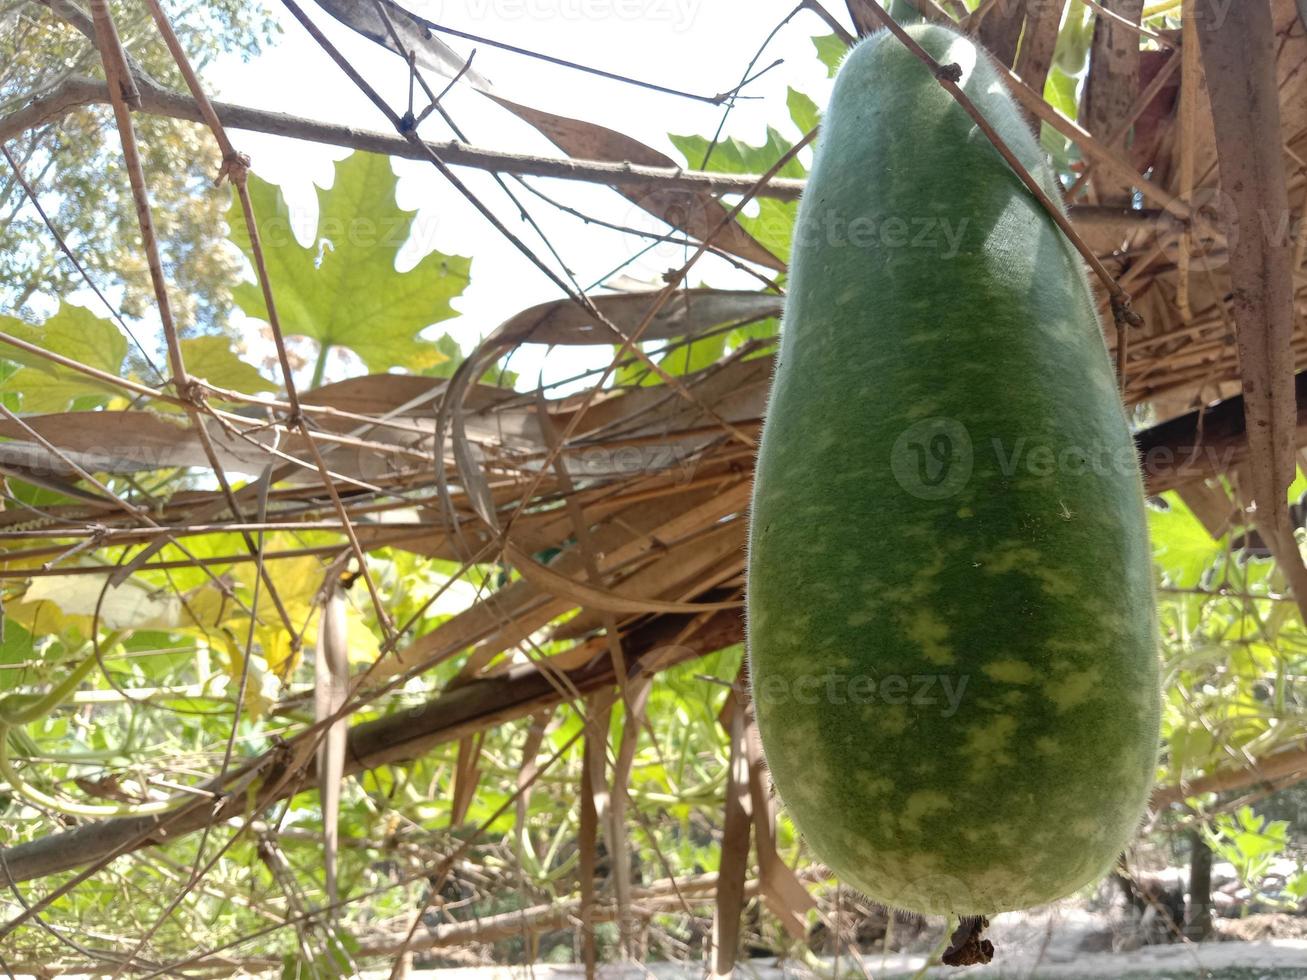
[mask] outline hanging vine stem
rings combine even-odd
[[[83,804],[55,797],[33,787],[13,768],[8,754],[9,729],[31,724],[44,718],[60,706],[101,661],[97,649],[91,649],[63,679],[43,695],[11,695],[0,701],[0,774],[17,795],[36,805],[64,814],[96,818],[128,816],[148,816],[167,812],[177,806],[177,798],[141,804],[125,804],[117,806]],[[114,646],[121,638],[121,633],[113,633],[106,639],[106,645]]]
[[[223,159],[218,179],[228,178],[236,189],[250,241],[253,263],[264,300],[290,407],[291,421],[301,432],[336,512],[369,592],[379,625],[388,641],[393,635],[394,627],[376,584],[367,567],[366,556],[307,420],[301,408],[266,264],[257,222],[247,185],[249,157],[237,152],[207,96],[159,1],[147,0],[147,4],[159,30],[166,43],[223,155]],[[300,640],[287,615],[283,615],[284,623],[296,646]],[[284,610],[271,579],[267,583],[279,610]],[[234,509],[238,506],[233,498],[230,503]]]
[[[1140,327],[1144,325],[1144,319],[1132,309],[1131,298],[1074,228],[1069,219],[1014,153],[960,86],[961,70],[957,64],[942,65],[919,44],[878,3],[865,4],[867,11],[895,36],[908,50],[929,69],[940,84],[973,120],[1086,261],[1109,293],[1113,315],[1119,338],[1127,326]]]
[[[144,174],[126,92],[135,93],[135,104],[140,105],[140,96],[134,84],[128,90],[122,78],[130,79],[130,65],[117,31],[107,0],[91,0],[95,39],[109,82],[108,88],[138,219],[140,231],[167,348],[174,385],[196,432],[206,457],[236,517],[241,518],[240,510],[213,442],[203,422],[204,411],[211,413],[204,401],[203,388],[194,383],[187,373],[161,263]],[[294,635],[291,618],[270,580],[269,591],[286,630]],[[253,539],[245,534],[246,547],[253,547]]]
[[[166,530],[148,513],[124,500],[72,459],[69,455],[45,438],[24,420],[0,403],[0,415],[24,431],[26,435],[84,480],[106,495],[105,504],[117,506],[126,512],[130,517],[166,534]],[[166,540],[175,546],[193,562],[197,559],[184,545],[169,536]],[[205,573],[216,586],[225,590],[223,583],[210,569],[205,568]],[[92,528],[88,528],[87,533],[95,537],[99,533]],[[34,574],[33,570],[27,569],[27,574]],[[44,571],[52,571],[48,566]]]

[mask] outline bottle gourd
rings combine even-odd
[[[748,545],[748,651],[756,716],[775,790],[817,857],[873,900],[925,914],[976,915],[1027,907],[1065,897],[1105,872],[1137,829],[1154,775],[1159,731],[1159,683],[1151,560],[1138,462],[1082,260],[1039,202],[926,65],[884,30],[860,42],[840,68],[798,217],[782,337],[756,470]],[[988,55],[948,27],[915,24],[907,30],[942,64],[961,68],[961,86],[1054,201],[1061,201],[1056,179]]]

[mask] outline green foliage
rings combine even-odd
[[[844,43],[838,35],[832,35],[816,36],[811,39],[819,59],[828,68],[828,76],[832,78],[836,75],[839,66],[848,49]]]
[[[443,378],[450,378],[467,357],[460,346],[450,335],[445,334],[434,342],[436,348],[444,359],[433,365],[417,372],[425,376]],[[489,367],[479,381],[484,384],[513,389],[520,377],[502,363]]]
[[[127,184],[112,115],[102,107],[84,107],[8,142],[8,148],[38,189],[52,220],[101,288],[121,291],[120,307],[126,316],[141,316],[153,307],[153,289],[140,250],[136,211]],[[227,194],[211,185],[221,157],[210,134],[200,126],[145,114],[134,115],[162,254],[173,284],[171,298],[180,325],[214,328],[223,323],[230,303],[228,291],[237,271],[233,258],[221,246],[220,218]],[[25,105],[32,93],[57,84],[65,75],[103,76],[99,56],[91,43],[42,4],[9,4],[4,14],[12,18],[0,32],[0,116]],[[31,300],[64,296],[83,285],[80,276],[64,257],[4,163],[0,161],[0,310],[19,312]],[[186,8],[184,16],[174,16],[174,26],[193,63],[201,67],[222,53],[252,57],[272,38],[275,25],[263,0],[215,0]],[[151,75],[178,91],[185,87],[145,5],[118,0],[110,4],[126,48]]]
[[[98,317],[86,308],[65,303],[39,327],[13,317],[0,316],[0,330],[47,351],[111,375],[130,376],[128,342],[115,323]],[[37,355],[6,344],[0,351],[0,362],[8,361],[19,367],[0,381],[0,391],[17,396],[22,411],[30,414],[59,412],[74,407],[80,409],[102,407],[121,394],[123,389]],[[246,393],[275,390],[275,386],[233,350],[231,341],[226,336],[204,335],[181,339],[179,346],[189,373],[217,386]]]
[[[446,359],[436,343],[417,337],[427,326],[456,315],[449,302],[463,291],[469,279],[470,259],[430,252],[411,270],[400,275],[395,268],[396,257],[411,233],[415,212],[401,210],[395,202],[396,179],[388,157],[357,152],[338,163],[332,188],[318,191],[319,216],[312,246],[305,248],[295,240],[286,199],[277,187],[252,175],[249,186],[262,237],[266,263],[284,335],[303,335],[318,342],[321,354],[313,384],[321,383],[325,354],[333,347],[346,347],[362,359],[370,371],[383,372],[394,367],[423,371]],[[260,286],[246,281],[232,292],[240,308],[251,317],[268,318]],[[228,215],[232,238],[252,260],[248,236],[235,199]]]
[[[714,144],[706,137],[669,134],[669,138],[686,159],[687,165],[717,172],[741,174],[759,174],[770,170],[795,144],[773,127],[767,127],[767,140],[762,145],[753,145],[732,136]],[[779,320],[773,318],[731,331],[721,339],[715,335],[688,343],[683,339],[658,363],[673,376],[688,373],[711,364],[727,351],[735,349],[752,340],[765,340],[777,336],[780,328]],[[784,202],[768,198],[754,199],[739,218],[741,225],[773,254],[788,260],[798,208],[797,202]],[[799,134],[805,136],[820,124],[821,110],[809,96],[790,87],[787,92],[787,105],[791,121]],[[839,38],[833,35],[828,38],[813,38],[819,57],[834,71],[845,50]],[[644,384],[656,384],[659,380],[640,365],[631,365],[618,374],[619,384],[638,379]],[[778,176],[803,179],[808,171],[798,157],[786,161]]]
[[[1078,113],[1079,80],[1055,65],[1050,68],[1043,95],[1047,102],[1068,118],[1075,119]],[[1058,171],[1064,173],[1070,170],[1071,161],[1075,148],[1068,139],[1046,122],[1040,122],[1040,142]]]
[[[51,352],[111,374],[119,373],[127,348],[127,340],[113,323],[99,318],[83,307],[61,304],[57,312],[38,328],[12,317],[0,316],[0,330]],[[21,395],[23,411],[32,413],[60,411],[80,397],[101,404],[118,389],[36,355],[6,345],[0,353],[4,358],[22,366],[5,380],[0,389]]]
[[[1176,494],[1165,494],[1166,509],[1151,508],[1149,512],[1150,535],[1157,563],[1164,573],[1164,580],[1169,584],[1186,588],[1198,586],[1204,577],[1214,566],[1225,550],[1223,542],[1214,541],[1205,528]]]
[[[361,946],[355,937],[337,930],[331,930],[326,949],[312,960],[304,960],[299,953],[287,954],[283,959],[281,980],[326,980],[351,975],[357,972],[354,956]]]
[[[1159,620],[1167,680],[1163,721],[1165,782],[1174,782],[1195,773],[1230,764],[1231,755],[1254,757],[1274,751],[1307,733],[1307,689],[1300,680],[1307,671],[1307,636],[1292,600],[1283,595],[1283,581],[1271,562],[1231,550],[1230,537],[1215,541],[1177,495],[1165,495],[1166,510],[1150,509],[1150,525],[1159,589]]]
[[[184,339],[179,343],[188,374],[205,380],[214,386],[249,394],[276,390],[276,386],[263,376],[250,364],[236,354],[225,337],[210,335]]]
[[[1078,75],[1086,68],[1094,32],[1095,18],[1093,9],[1080,0],[1070,0],[1070,6],[1064,17],[1063,25],[1059,35],[1054,54],[1054,65],[1068,75]]]
[[[715,145],[706,137],[694,135],[688,136],[669,134],[669,138],[685,158],[688,166],[716,172],[739,174],[758,174],[768,171],[793,144],[772,127],[768,127],[766,141],[759,145],[752,145],[734,137],[727,137]],[[756,200],[758,211],[752,216],[747,211],[739,217],[740,225],[772,253],[788,260],[794,222],[797,214],[797,203],[762,198]],[[777,176],[802,179],[807,172],[798,159],[788,161]]]
[[[1285,852],[1288,845],[1288,821],[1268,821],[1247,805],[1232,813],[1217,814],[1210,828],[1204,828],[1206,841],[1215,854],[1232,865],[1242,884],[1255,893],[1261,891],[1263,883],[1273,861]],[[1295,891],[1303,886],[1303,875],[1294,881]]]

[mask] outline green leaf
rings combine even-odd
[[[1054,66],[1050,71],[1045,84],[1044,94],[1046,101],[1068,118],[1075,119],[1078,114],[1078,96],[1079,80],[1073,75],[1069,74]]]
[[[733,137],[723,138],[714,147],[706,137],[694,135],[684,136],[669,134],[669,139],[685,157],[690,166],[700,168],[708,155],[707,169],[714,172],[741,174],[760,174],[771,168],[793,146],[774,127],[768,126],[767,139],[763,144],[755,146]],[[777,176],[800,179],[806,175],[806,170],[798,160],[789,160]],[[711,145],[711,156],[707,153]]]
[[[451,378],[458,367],[464,361],[466,356],[458,343],[450,335],[446,334],[433,342],[443,358],[439,363],[429,368],[416,372],[425,376],[443,378]],[[483,374],[479,383],[511,389],[515,387],[519,376],[516,372],[506,369],[502,362],[489,367]]]
[[[682,136],[669,134],[669,139],[681,152],[691,168],[703,168],[706,155],[708,160],[706,169],[713,172],[741,174],[760,174],[769,170],[792,146],[776,129],[768,126],[766,143],[755,146],[733,137],[722,140],[714,146],[703,136]],[[771,199],[756,199],[757,215],[742,213],[738,219],[741,225],[773,254],[788,261],[798,207],[797,202],[784,202]],[[789,178],[803,178],[807,171],[797,159],[790,159],[777,175]]]
[[[820,121],[820,112],[815,102],[805,94],[791,87],[788,89],[787,104],[793,121],[803,135],[817,127]]]
[[[3,635],[0,639],[0,666],[9,667],[37,658],[35,640],[31,633],[15,622],[5,621]],[[0,669],[0,693],[22,683],[26,680],[24,671],[17,669]]]
[[[98,317],[85,308],[64,303],[40,328],[10,316],[0,316],[0,330],[49,351],[112,374],[119,374],[127,348],[127,340],[113,323]],[[78,398],[91,397],[102,403],[108,394],[119,393],[113,385],[100,382],[42,357],[5,345],[0,351],[1,357],[24,366],[0,383],[0,391],[21,393],[24,413],[60,412]]]
[[[1300,901],[1307,900],[1307,871],[1301,871],[1288,881],[1285,887],[1285,892],[1291,897]]]
[[[1065,73],[1072,75],[1076,75],[1083,71],[1087,62],[1095,25],[1094,11],[1080,0],[1072,0],[1070,7],[1067,11],[1055,48],[1054,65]]]
[[[780,332],[780,318],[770,318],[763,321],[743,327],[738,328],[730,333],[727,339],[729,349],[734,350],[753,340],[763,340],[778,337]],[[748,355],[746,359],[769,355],[770,351],[768,347],[764,346],[752,354]]]
[[[1044,89],[1045,100],[1066,116],[1074,120],[1078,114],[1078,79],[1055,66],[1050,71]],[[1070,141],[1045,121],[1040,125],[1040,142],[1058,170],[1064,173],[1070,169],[1072,147]]]
[[[349,975],[355,965],[354,958],[360,948],[359,940],[342,930],[333,929],[328,932],[325,946],[312,961],[306,962],[298,955],[288,955],[283,958],[282,980],[312,980]]]
[[[848,50],[847,46],[839,36],[835,34],[821,36],[815,36],[811,38],[818,58],[828,69],[828,77],[834,78],[839,67]]]
[[[232,348],[228,338],[216,335],[207,335],[181,340],[180,346],[188,373],[205,380],[215,386],[248,394],[276,390],[276,385],[265,378],[249,363],[241,358]]]
[[[1168,506],[1166,510],[1150,509],[1148,515],[1155,560],[1173,584],[1182,588],[1195,588],[1206,573],[1224,553],[1224,543],[1212,539],[1204,527],[1176,494],[1168,493],[1165,497]]]
[[[293,236],[287,203],[278,188],[252,175],[248,184],[260,227],[273,294],[285,334],[311,337],[324,347],[346,347],[359,356],[373,373],[397,367],[420,371],[440,363],[445,357],[435,343],[417,338],[422,329],[456,315],[450,303],[469,282],[470,259],[432,251],[411,270],[400,275],[395,268],[396,255],[410,236],[415,212],[400,210],[395,202],[396,179],[387,156],[356,152],[337,164],[332,189],[319,191],[319,220],[312,248],[302,248]],[[232,293],[244,313],[267,320],[267,313],[259,286],[243,282]],[[233,239],[250,258],[249,238],[235,201],[227,214]]]
[[[663,356],[659,361],[659,366],[670,375],[675,376],[689,375],[715,364],[725,352],[727,337],[726,332],[720,332],[712,336],[693,341],[675,349]],[[650,376],[645,379],[644,384],[649,385],[662,383],[661,379],[650,371]]]

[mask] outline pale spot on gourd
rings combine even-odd
[[[787,628],[775,628],[770,630],[770,638],[774,645],[779,646],[791,646],[796,645],[799,641],[798,634]]]
[[[930,400],[915,404],[906,410],[905,417],[913,420],[932,417],[940,414],[940,408],[937,402]]]
[[[1040,580],[1044,594],[1057,598],[1064,598],[1076,596],[1082,591],[1075,577],[1063,571],[1042,566],[1035,569],[1035,575]]]
[[[900,735],[907,729],[909,720],[906,709],[902,706],[895,705],[878,712],[875,721],[876,727],[889,735]]]
[[[850,627],[859,628],[867,625],[874,621],[875,615],[872,610],[863,610],[850,614],[847,618],[846,622]]]
[[[1016,684],[1027,684],[1033,682],[1036,678],[1035,671],[1026,663],[1021,661],[1008,659],[992,661],[982,666],[982,672],[992,679],[1003,683]]]
[[[1027,571],[1031,568],[1041,567],[1041,555],[1038,550],[1025,546],[1010,543],[998,549],[995,554],[987,558],[984,566],[986,571],[992,574],[1004,574],[1016,571]]]
[[[987,778],[986,770],[999,766],[1011,765],[1014,761],[1008,751],[1018,723],[1016,718],[1009,716],[997,716],[983,724],[970,727],[967,731],[965,751],[973,778]]]
[[[1099,671],[1095,669],[1070,672],[1059,679],[1046,682],[1043,686],[1044,692],[1059,712],[1065,712],[1079,706],[1091,698],[1094,688],[1100,681]]]
[[[921,820],[935,813],[947,811],[951,805],[949,797],[937,791],[929,790],[921,790],[911,793],[905,802],[904,811],[900,819],[902,826],[911,833],[920,833],[920,824]]]
[[[863,776],[860,781],[861,786],[865,794],[870,797],[885,796],[891,795],[895,788],[894,782],[886,778],[879,777]]]
[[[919,609],[913,613],[905,625],[905,632],[909,640],[919,646],[925,659],[937,665],[948,665],[956,662],[956,657],[949,642],[950,635],[949,626],[930,609]]]
[[[1035,740],[1034,744],[1036,749],[1041,755],[1050,756],[1058,754],[1061,749],[1060,744],[1053,738],[1046,736],[1041,736]]]
[[[1045,641],[1046,646],[1051,650],[1059,653],[1066,654],[1068,658],[1074,658],[1078,656],[1095,657],[1101,655],[1101,642],[1087,639],[1072,639],[1050,638]]]
[[[934,556],[928,564],[921,566],[910,581],[885,591],[885,597],[893,602],[905,605],[912,604],[931,597],[935,589],[934,581],[944,569],[945,559],[942,553]],[[912,536],[915,531],[919,531],[922,537],[938,537],[938,530],[928,527],[922,527],[918,529],[906,528],[900,532],[905,536]]]

